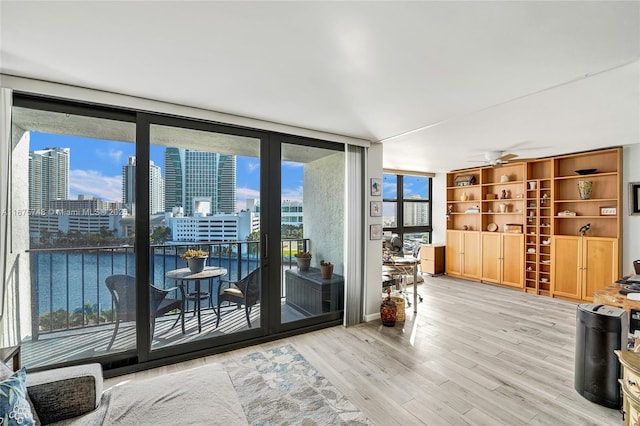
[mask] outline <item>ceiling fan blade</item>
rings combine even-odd
[[[517,157],[519,156],[516,154],[504,154],[506,155],[502,155],[498,160],[499,161],[505,162]]]

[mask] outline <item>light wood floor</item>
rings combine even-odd
[[[427,277],[418,289],[424,300],[415,319],[412,310],[407,309],[407,320],[390,329],[375,321],[348,328],[336,327],[239,350],[106,380],[105,386],[109,387],[121,381],[152,376],[194,367],[205,363],[221,361],[240,352],[246,353],[290,343],[377,425],[571,425],[621,425],[622,417],[620,412],[589,402],[573,389],[575,338],[575,315],[577,304],[488,285],[441,277]]]

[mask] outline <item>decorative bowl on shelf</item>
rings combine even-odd
[[[596,169],[579,169],[581,170],[576,170],[574,171],[580,175],[587,175],[595,173],[598,170]]]

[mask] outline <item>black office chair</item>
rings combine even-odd
[[[106,278],[105,283],[111,294],[116,311],[116,321],[113,334],[106,350],[110,350],[115,340],[119,327],[120,322],[136,321],[136,286],[135,277],[130,275],[116,274]],[[181,312],[172,327],[173,329],[180,319],[181,321],[182,334],[185,334],[183,307],[183,300],[176,298],[167,298],[168,293],[179,289],[176,287],[164,290],[150,284],[150,291],[151,337],[153,338],[156,318],[162,316],[171,311],[178,309]]]
[[[252,307],[260,300],[260,268],[258,268],[237,282],[221,281],[218,297],[217,309],[218,315],[216,326],[217,328],[219,324],[221,315],[221,306],[222,302],[235,303],[245,306],[245,311],[248,327],[251,328],[250,315]],[[222,288],[226,283],[229,287]]]

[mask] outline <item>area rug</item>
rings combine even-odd
[[[361,412],[299,353],[290,344],[264,351],[256,352],[223,362],[238,395],[246,416],[251,425],[368,425],[372,424]]]

